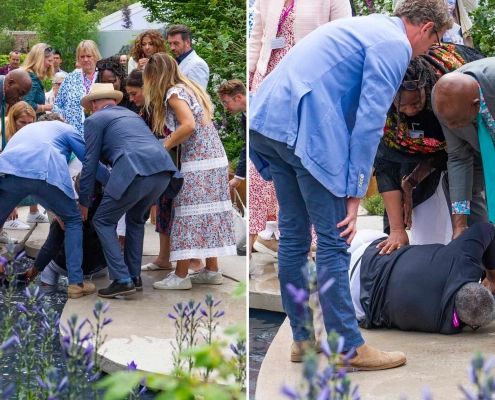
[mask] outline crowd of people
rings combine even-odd
[[[141,271],[170,270],[165,279],[153,283],[154,289],[191,289],[192,284],[222,284],[223,280],[217,257],[237,255],[230,190],[238,184],[229,181],[227,156],[213,121],[214,112],[212,100],[206,91],[210,73],[208,65],[192,48],[192,31],[185,25],[168,26],[165,37],[155,30],[144,31],[136,39],[129,54],[102,58],[96,43],[90,40],[82,40],[76,48],[76,68],[68,73],[61,69],[62,55],[48,44],[40,43],[33,46],[21,65],[19,52],[13,51],[0,79],[4,89],[1,100],[3,145],[0,157],[0,227],[12,229],[27,229],[31,227],[18,219],[17,205],[31,206],[27,222],[48,222],[49,218],[37,209],[38,203],[54,214],[48,237],[32,267],[18,275],[18,280],[29,284],[41,273],[41,285],[56,286],[60,275],[68,276],[68,297],[77,298],[96,292],[90,279],[108,274],[112,284],[98,291],[100,297],[128,296],[143,290]],[[246,113],[246,90],[242,82],[235,79],[223,83],[218,95],[226,111],[234,113]],[[142,265],[144,225],[156,206],[156,229],[160,237],[160,254],[154,262]],[[246,148],[241,153],[242,161],[233,180],[245,179]],[[0,242],[7,243],[14,240],[2,228]],[[46,93],[42,82],[52,79],[52,89]]]
[[[376,370],[397,367],[406,363],[405,353],[376,351],[365,342],[357,326],[372,328],[384,327],[447,334],[459,333],[466,326],[476,329],[495,320],[494,234],[495,210],[492,172],[495,146],[494,98],[495,58],[487,58],[473,47],[469,31],[472,25],[466,11],[477,7],[474,1],[408,0],[394,2],[394,17],[377,14],[353,19],[348,0],[308,2],[256,0],[253,5],[249,46],[250,93],[249,135],[250,175],[250,249],[276,255],[283,307],[289,318],[292,331],[291,361],[300,362],[310,347],[322,351],[294,297],[295,291],[306,292],[308,261],[316,250],[316,272],[319,285],[332,281],[332,286],[319,296],[326,332],[334,330],[345,339],[340,361],[355,370]],[[360,202],[374,173],[385,207],[383,231],[356,231],[356,219]],[[354,347],[355,355],[344,362],[345,354]],[[250,271],[257,269],[251,259]]]

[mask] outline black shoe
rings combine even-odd
[[[135,286],[136,290],[136,291],[140,292],[143,291],[143,286],[141,277],[140,276],[138,277],[132,278],[132,280]]]
[[[131,280],[124,283],[118,283],[118,280],[114,280],[109,287],[102,289],[98,290],[98,296],[105,298],[112,298],[119,295],[123,296],[127,296],[132,295],[136,293],[136,289],[133,281]]]

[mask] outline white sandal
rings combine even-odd
[[[166,268],[162,268],[153,263],[147,263],[149,264],[142,265],[141,268],[142,271],[148,271],[165,270],[172,270],[173,268],[174,267]]]

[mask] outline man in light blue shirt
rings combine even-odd
[[[353,309],[347,276],[349,265],[348,245],[354,236],[359,200],[366,192],[378,143],[382,135],[387,112],[399,87],[411,58],[425,52],[451,25],[447,4],[440,0],[405,0],[396,10],[393,18],[382,15],[337,20],[322,26],[296,44],[265,79],[250,104],[250,157],[264,178],[273,179],[280,208],[279,217],[280,243],[278,251],[279,277],[284,308],[290,320],[293,334],[291,361],[300,361],[312,339],[305,320],[291,296],[297,288],[306,290],[302,270],[311,242],[310,226],[314,225],[318,238],[316,261],[319,284],[335,279],[334,285],[320,296],[326,331],[335,330],[345,338],[344,353],[355,347],[357,355],[348,361],[353,369],[375,370],[395,367],[405,363],[406,359],[402,352],[383,353],[366,345],[358,329]]]
[[[83,161],[85,152],[84,141],[73,126],[57,121],[46,121],[30,124],[19,130],[8,143],[5,149],[0,155],[0,225],[1,227],[16,205],[29,194],[34,200],[45,208],[53,211],[64,222],[66,234],[65,247],[69,283],[68,298],[78,298],[92,293],[96,290],[93,284],[83,282],[83,272],[81,268],[82,258],[82,219],[77,205],[67,164],[73,151],[79,160]],[[108,180],[109,172],[100,164],[98,178],[103,184]]]

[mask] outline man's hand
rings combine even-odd
[[[53,216],[55,217],[53,219],[58,223],[61,228],[61,229],[65,231],[65,225],[61,218],[57,216]]]
[[[376,248],[378,249],[382,248],[379,254],[382,255],[386,254],[390,254],[397,249],[409,244],[409,238],[404,228],[403,230],[398,230],[392,231],[387,239],[377,245]]]
[[[240,185],[243,180],[236,177],[233,177],[229,182],[229,186],[231,191],[232,191]]]
[[[8,220],[14,220],[18,218],[18,209],[16,206],[14,209],[7,219]]]
[[[79,203],[78,202],[78,206],[81,213],[82,221],[86,221],[88,217],[88,208],[84,206],[83,206]]]
[[[347,200],[347,215],[345,219],[337,224],[337,228],[348,227],[342,232],[341,232],[339,236],[342,237],[348,236],[346,243],[350,245],[357,231],[356,224],[358,208],[360,203],[360,198],[350,197]]]
[[[490,281],[486,278],[480,283],[487,288],[494,296],[495,294],[495,284]]]
[[[454,239],[461,235],[464,231],[468,229],[468,227],[466,226],[461,226],[457,227],[454,227],[453,232],[452,239]]]

